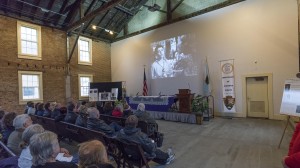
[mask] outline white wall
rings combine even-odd
[[[298,27],[297,0],[248,0],[219,10],[218,10],[148,32],[112,44],[112,81],[127,81],[127,87],[128,95],[135,95],[138,91],[142,93],[143,69],[143,64],[147,65],[145,70],[149,72],[149,63],[152,56],[149,45],[153,42],[162,40],[184,34],[195,34],[198,40],[196,42],[197,50],[201,58],[207,57],[210,71],[210,75],[212,82],[213,95],[215,99],[216,112],[221,111],[222,99],[220,60],[230,59],[234,59],[235,69],[234,68],[235,78],[236,104],[237,114],[234,116],[244,116],[242,100],[242,75],[266,73],[273,73],[273,106],[275,118],[278,118],[284,81],[287,78],[294,77],[298,70],[299,65],[298,48]],[[192,87],[191,90],[196,93],[202,93],[201,88],[203,77],[200,75]],[[170,82],[169,86],[180,88],[188,88],[184,86],[177,86],[175,82]],[[202,65],[201,61],[198,65]]]

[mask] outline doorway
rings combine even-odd
[[[270,74],[258,74],[256,75],[252,75],[244,76],[244,80],[243,91],[245,91],[244,96],[243,95],[244,101],[243,99],[246,115],[246,117],[265,118],[273,118],[271,114],[273,114],[272,101],[272,75]]]

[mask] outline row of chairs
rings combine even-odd
[[[31,117],[34,123],[42,125],[45,129],[56,133],[60,137],[68,138],[80,143],[90,140],[96,139],[102,142],[106,146],[108,154],[113,157],[118,167],[118,168],[122,166],[123,168],[127,167],[132,168],[135,166],[141,168],[144,166],[149,168],[148,162],[152,160],[150,160],[145,158],[144,152],[140,144],[129,142],[122,141],[118,139],[109,137],[103,133],[98,131],[90,130],[90,129],[65,122],[57,122],[56,123],[54,119],[33,115]],[[138,157],[132,158],[132,153],[127,151],[134,151],[137,156]]]

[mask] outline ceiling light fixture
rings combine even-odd
[[[108,33],[112,35],[115,33],[118,33],[111,30],[98,26],[94,25],[93,25],[91,26],[93,30],[96,30],[98,28],[103,30]]]

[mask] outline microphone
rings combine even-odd
[[[136,96],[138,96],[139,92],[138,93],[137,91]]]
[[[159,92],[159,96],[161,96],[161,92]]]

